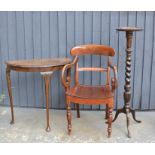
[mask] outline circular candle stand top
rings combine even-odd
[[[143,29],[142,28],[132,27],[122,27],[115,29],[118,31],[131,31],[129,32],[136,31],[142,31]]]

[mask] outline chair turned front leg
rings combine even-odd
[[[108,105],[106,105],[105,118],[106,119],[108,119],[108,114],[109,116],[108,111]]]
[[[112,114],[113,108],[109,107],[108,108],[108,138],[112,137],[111,136],[112,130]]]
[[[67,130],[68,128],[68,134],[70,135],[72,129],[71,120],[71,108],[70,103],[67,98],[67,109],[66,107],[67,111],[67,117],[68,125]]]
[[[79,104],[76,104],[77,116],[77,118],[80,118],[80,115]]]

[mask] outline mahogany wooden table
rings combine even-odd
[[[40,72],[43,76],[44,81],[45,85],[45,89],[46,107],[46,119],[47,123],[46,130],[47,132],[50,131],[49,116],[49,96],[50,78],[52,73],[57,70],[61,70],[62,69],[64,65],[68,64],[70,61],[70,59],[66,58],[55,58],[51,59],[42,59],[26,60],[8,61],[6,63],[7,67],[6,68],[6,77],[8,89],[9,96],[10,100],[11,114],[11,122],[9,123],[13,124],[14,122],[14,116],[13,103],[13,99],[11,85],[11,79],[10,74],[11,70],[13,70],[19,72]]]
[[[130,138],[131,136],[129,128],[130,121],[129,118],[129,113],[131,112],[132,115],[134,120],[138,123],[142,122],[138,120],[136,120],[135,115],[135,110],[131,108],[130,109],[131,92],[131,83],[130,85],[131,79],[131,62],[132,46],[132,42],[133,32],[139,31],[143,30],[141,28],[131,27],[120,27],[122,28],[118,28],[117,31],[122,31],[126,33],[126,58],[125,63],[126,61],[126,65],[125,70],[126,68],[125,77],[124,94],[124,107],[122,109],[118,109],[116,112],[115,117],[113,121],[114,122],[120,113],[125,113],[126,115],[127,123],[128,137]]]

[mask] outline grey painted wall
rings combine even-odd
[[[0,12],[0,95],[3,91],[6,95],[6,98],[1,105],[8,105],[9,103],[5,77],[5,66],[4,62],[7,60],[20,59],[47,58],[70,56],[69,51],[74,45],[93,43],[111,45],[116,51],[116,55],[113,61],[118,67],[119,86],[116,95],[116,103],[115,108],[122,107],[123,105],[123,98],[125,67],[125,34],[123,33],[118,34],[115,29],[121,26],[136,26],[144,28],[144,31],[134,34],[132,62],[132,101],[131,103],[134,108],[142,110],[145,109],[155,109],[155,34],[154,27],[155,19],[154,12]],[[12,80],[14,103],[16,106],[35,107],[45,107],[43,81],[39,73],[18,73],[12,72]],[[51,97],[50,106],[53,108],[65,108],[64,90],[60,82],[60,73],[55,72],[52,78],[51,91]],[[80,74],[80,81],[89,84],[97,84],[102,83],[105,78],[104,75],[87,73]],[[106,64],[106,58],[100,58],[99,56],[93,57],[88,56],[81,58],[81,65],[88,66],[97,66]],[[101,106],[81,106],[81,108],[88,109],[105,109]]]

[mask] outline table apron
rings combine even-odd
[[[8,65],[7,68],[10,68],[8,69],[20,72],[48,72],[52,71],[61,70],[62,69],[64,65],[60,66],[46,67],[25,67],[11,66]]]

